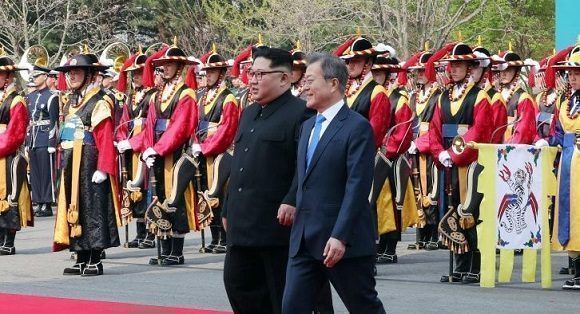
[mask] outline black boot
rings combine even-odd
[[[377,263],[380,264],[387,264],[396,263],[398,262],[398,258],[396,254],[396,246],[398,241],[393,239],[389,239],[387,240],[386,241],[386,251],[382,255],[377,258]]]
[[[101,254],[103,250],[98,249],[94,249],[90,251],[90,256],[89,260],[86,265],[81,274],[81,276],[85,277],[92,276],[98,276],[103,274],[103,266],[101,260]]]
[[[161,264],[166,266],[179,265],[184,264],[183,248],[184,244],[184,238],[180,237],[173,237],[172,240],[172,250],[170,254],[164,259],[161,262]]]
[[[172,248],[172,240],[171,236],[160,240],[161,248],[161,254],[160,259],[161,257],[161,262],[171,254]],[[160,263],[157,256],[149,260],[149,264],[152,265],[159,265]]]
[[[81,250],[83,251],[74,252],[76,257],[76,262],[72,267],[68,267],[64,269],[63,275],[81,275],[86,265],[86,264],[89,260],[90,255],[90,251]]]
[[[127,247],[130,248],[138,248],[140,243],[141,243],[146,236],[147,232],[145,222],[140,221],[136,221],[136,237],[132,241],[128,242]]]
[[[155,245],[156,239],[154,234],[147,232],[145,237],[144,238],[139,244],[138,248],[141,249],[148,249],[155,248]]]
[[[0,247],[4,245],[6,229],[2,228],[0,228]]]
[[[220,226],[219,235],[219,241],[217,245],[213,248],[212,253],[215,254],[224,254],[227,252],[226,239],[226,233],[224,229]]]
[[[573,279],[569,280],[568,279],[562,287],[562,288],[566,290],[580,290],[580,274],[577,273]],[[580,269],[580,256],[577,257],[572,259],[573,265],[576,270]]]
[[[211,225],[210,226],[210,230],[212,238],[211,242],[210,243],[206,248],[206,252],[213,252],[213,250],[219,243],[219,237],[220,239],[219,230],[219,226],[213,224]]]
[[[44,217],[49,217],[53,216],[53,213],[52,208],[50,203],[46,203],[45,205],[44,212]]]
[[[0,248],[0,255],[13,255],[15,254],[15,250],[14,243],[16,231],[6,230],[8,229],[2,229],[5,230],[4,235],[4,239],[3,244]]]
[[[479,283],[480,281],[480,273],[481,255],[479,250],[476,250],[472,252],[471,257],[471,263],[469,272],[462,278],[462,283],[467,284],[475,283]]]

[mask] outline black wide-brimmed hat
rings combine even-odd
[[[96,55],[89,53],[85,54],[77,54],[70,58],[68,62],[64,65],[54,68],[55,71],[63,72],[67,72],[75,68],[90,69],[94,70],[98,72],[106,70],[110,66],[103,65],[100,63]]]
[[[0,56],[0,71],[7,72],[11,72],[27,70],[28,69],[23,68],[19,68],[11,58],[5,55],[4,56]]]

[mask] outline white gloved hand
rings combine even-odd
[[[146,160],[150,157],[157,155],[159,154],[151,147],[149,147],[144,151],[142,156],[144,160]]]
[[[128,150],[132,149],[130,142],[127,140],[123,140],[117,143],[117,149],[119,153],[123,153]]]
[[[56,151],[57,150],[53,147],[49,147],[48,146],[47,151],[49,154],[54,154]]]
[[[414,141],[412,141],[408,150],[408,153],[413,155],[418,153],[418,149]]]
[[[107,179],[107,175],[105,172],[98,170],[96,170],[93,175],[92,178],[92,182],[98,184],[102,183],[103,182]]]
[[[154,165],[155,161],[155,157],[153,156],[152,156],[145,159],[145,163],[148,168],[150,168]]]
[[[440,163],[445,167],[452,167],[452,162],[450,154],[446,151],[442,151],[439,155],[438,158]]]
[[[549,144],[545,139],[541,139],[537,141],[534,145],[536,148],[540,148],[544,147],[549,146]]]
[[[200,144],[192,144],[192,154],[193,156],[197,156],[201,154],[202,153]]]

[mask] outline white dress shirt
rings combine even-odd
[[[335,117],[340,110],[344,105],[344,101],[342,98],[340,101],[325,110],[321,113],[317,114],[320,115],[324,116],[326,120],[322,122],[321,127],[320,135],[319,139],[321,138],[328,126]],[[309,145],[311,141],[314,129],[314,127],[311,131],[309,139]]]

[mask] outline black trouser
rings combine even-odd
[[[224,266],[224,282],[229,301],[234,312],[243,314],[248,313],[254,314],[267,313],[271,313],[276,314],[281,312],[282,300],[285,282],[286,267],[288,260],[288,246],[270,247],[251,247],[229,246],[226,254]]]
[[[375,262],[374,256],[368,256],[343,259],[330,269],[324,266],[322,261],[314,258],[302,247],[297,255],[289,259],[287,273],[282,312],[286,313],[307,314],[311,313],[315,307],[319,290],[330,280],[350,313],[385,313],[382,303],[379,299],[375,287],[375,279],[373,273],[373,269]]]

